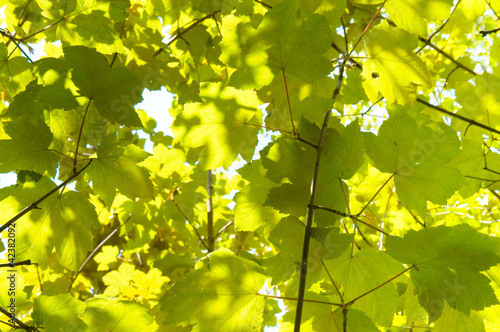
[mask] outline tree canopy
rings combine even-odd
[[[15,173],[18,182],[0,189],[0,331],[208,331],[495,331],[500,329],[500,33],[500,0],[95,0],[0,0],[0,95],[0,173]],[[170,135],[156,128],[156,120],[137,107],[145,90],[166,90],[175,96],[170,108],[165,100],[165,113],[173,118]],[[35,59],[31,50],[42,45],[44,55]]]

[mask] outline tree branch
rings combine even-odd
[[[186,33],[207,19],[212,17],[216,15],[217,13],[221,12],[221,8],[199,19],[195,20],[187,27],[183,30],[178,32],[175,36],[170,39],[164,47],[158,49],[153,56],[154,59],[158,55],[165,50],[165,48],[169,46],[178,39],[180,38]]]
[[[89,108],[92,101],[92,98],[89,98],[86,108],[84,112],[82,120],[79,131],[78,138],[76,144],[75,155],[73,161],[73,172],[75,172],[77,163],[77,160],[79,147],[81,140],[83,129],[86,117],[88,113]]]
[[[475,76],[478,75],[476,72],[461,63],[455,59],[449,54],[440,48],[433,44],[427,39],[423,37],[419,36],[419,40],[423,42],[427,45],[429,46],[443,56],[451,61],[458,67],[470,73]]]
[[[203,240],[203,238],[200,234],[195,226],[189,219],[186,215],[180,208],[175,199],[171,199],[174,204],[178,210],[185,219],[193,229],[195,232],[201,244],[208,250],[210,248],[205,243]]]
[[[331,302],[315,300],[311,300],[305,299],[303,300],[304,302],[313,303],[324,304],[336,306],[340,307],[343,305],[342,304]],[[297,299],[296,298],[286,297],[277,296],[266,294],[256,293],[259,295],[265,297],[277,299],[286,300],[297,301]]]
[[[0,264],[0,267],[8,267],[12,268],[16,266],[27,265],[36,265],[36,263],[32,263],[28,258],[28,260],[17,262],[8,263],[4,263]]]
[[[332,107],[329,108],[325,115],[318,142],[316,152],[316,157],[312,180],[311,181],[310,197],[307,209],[307,216],[304,237],[300,275],[297,304],[295,319],[294,332],[300,332],[301,321],[306,284],[309,249],[310,240],[312,232],[312,225],[314,213],[314,203],[321,156],[327,128],[332,111],[333,105],[341,89],[345,65],[347,57],[344,61],[340,68],[340,72],[337,81],[336,87],[333,93],[332,100]]]
[[[129,214],[128,218],[121,224],[116,227],[105,239],[101,241],[97,247],[93,250],[87,258],[82,264],[75,275],[73,277],[65,293],[69,293],[74,282],[88,262],[89,262],[106,242],[123,226],[131,219],[132,214]]]
[[[431,108],[443,113],[447,115],[461,120],[470,124],[498,134],[500,134],[500,130],[497,130],[489,126],[479,123],[474,120],[467,118],[455,113],[449,111],[441,107],[433,105],[426,101],[420,98],[417,98],[417,102],[418,102]]]
[[[207,209],[207,236],[208,240],[207,249],[209,253],[214,251],[215,238],[214,237],[214,223],[213,216],[212,193],[213,188],[212,181],[212,172],[211,169],[207,170],[207,184],[206,186],[208,194],[207,203],[206,201]]]
[[[370,224],[365,222],[360,219],[355,215],[349,214],[322,206],[314,206],[315,209],[319,209],[334,213],[335,214],[348,218],[350,218],[367,226],[385,235],[389,235],[388,233]]]
[[[59,185],[25,208],[14,217],[0,227],[0,233],[2,232],[23,216],[29,212],[34,209],[39,209],[38,204],[39,204],[60,189],[64,187],[75,178],[85,170],[91,163],[92,159],[80,170],[78,171],[73,171],[72,175],[67,179]]]
[[[18,325],[13,327],[16,329],[19,328],[26,330],[25,331],[31,332],[34,331],[39,331],[39,329],[35,327],[32,327],[27,325],[23,322],[15,317],[12,317],[8,311],[2,307],[0,307],[0,312],[9,317]]]

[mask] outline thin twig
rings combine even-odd
[[[175,36],[170,39],[165,46],[157,50],[153,56],[154,59],[157,56],[178,39],[180,38],[186,33],[207,19],[208,19],[214,16],[218,13],[221,12],[221,8],[199,19],[195,20],[187,27],[183,30],[178,32]]]
[[[346,302],[346,306],[349,306],[353,304],[358,300],[363,297],[371,293],[385,285],[394,280],[414,267],[414,265],[411,266],[407,268],[403,271],[392,277],[388,280],[370,290],[355,298],[347,303]]]
[[[224,231],[234,223],[234,219],[232,218],[226,225],[222,227],[214,237],[215,238],[216,238],[221,235]]]
[[[112,231],[110,233],[105,239],[101,241],[97,247],[93,250],[87,258],[82,264],[75,275],[73,277],[66,291],[67,294],[70,291],[73,284],[76,280],[79,275],[83,270],[86,265],[95,255],[106,242],[123,226],[131,219],[132,214],[129,214],[128,218],[121,224],[119,225]]]
[[[314,208],[323,210],[348,218],[350,218],[367,226],[383,234],[388,235],[390,235],[388,233],[360,219],[355,215],[349,214],[329,208],[323,206],[319,206],[315,205]]]
[[[342,304],[331,302],[315,300],[303,299],[304,302],[313,303],[324,304],[336,306],[340,307],[343,305]],[[265,297],[283,300],[286,300],[297,301],[297,298],[287,297],[276,296],[267,294],[256,293],[259,295]]]
[[[214,251],[215,238],[214,237],[214,223],[213,216],[212,193],[213,188],[212,179],[212,172],[210,168],[207,172],[207,183],[206,187],[208,194],[207,203],[206,201],[207,209],[207,229],[208,247],[207,249],[209,253]]]
[[[380,192],[394,176],[395,174],[394,172],[382,185],[362,209],[354,216],[359,217],[362,213],[371,203]]]
[[[432,33],[427,39],[430,42],[432,38],[440,32],[446,25],[450,20],[452,16],[456,10],[458,6],[461,2],[461,0],[458,0],[451,12],[449,16],[445,19],[441,26]],[[415,54],[418,54],[425,46],[425,45],[415,52]]]
[[[205,243],[203,240],[203,238],[200,234],[195,226],[189,219],[179,206],[174,198],[172,201],[178,210],[185,219],[193,229],[195,232],[201,244],[208,250],[209,248]]]
[[[429,41],[423,37],[419,36],[419,40],[425,43],[425,44],[429,46],[443,56],[451,61],[458,67],[470,73],[475,76],[478,75],[476,72],[461,63],[455,59],[449,54]]]
[[[294,123],[292,113],[291,105],[289,95],[288,87],[285,73],[284,68],[282,68],[282,72],[284,83],[285,92],[288,106],[289,115],[291,123],[293,137],[297,136],[296,135]]]
[[[341,304],[344,305],[344,300],[342,295],[336,284],[328,270],[325,265],[323,259],[320,260],[323,266],[323,267],[329,278],[331,283],[337,292],[341,301]]]
[[[455,118],[459,119],[470,124],[487,130],[495,133],[500,134],[500,130],[495,129],[489,126],[479,123],[474,120],[467,118],[455,113],[449,111],[439,106],[433,105],[426,101],[420,98],[417,98],[417,102],[418,102],[431,108],[448,115]]]
[[[350,58],[351,54],[353,53],[357,46],[361,41],[364,36],[368,31],[371,26],[385,4],[387,0],[383,0],[385,1],[380,5],[378,9],[362,33],[353,47],[349,53],[348,52],[347,58]]]
[[[84,112],[82,120],[79,131],[78,138],[76,144],[75,155],[73,161],[73,172],[75,172],[77,163],[78,152],[83,130],[86,117],[88,113],[89,108],[92,101],[92,98],[89,98],[86,108]]]

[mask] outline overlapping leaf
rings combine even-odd
[[[57,331],[88,331],[88,326],[84,323],[80,317],[84,312],[86,305],[69,294],[58,294],[60,295],[50,296],[42,295],[35,300],[32,316],[35,323],[39,326],[43,326],[46,330]]]
[[[311,15],[304,19],[300,19],[298,2],[294,0],[280,3],[267,12],[259,27],[255,30],[247,23],[229,19],[225,22],[227,31],[222,44],[222,60],[234,68],[238,68],[231,77],[230,84],[242,88],[259,88],[268,84],[275,78],[283,81],[283,75],[289,75],[310,82],[323,78],[332,70],[332,66],[323,55],[330,47],[329,28],[326,20],[321,15]]]
[[[366,248],[352,255],[350,251],[346,252],[340,257],[336,259],[325,261],[325,264],[333,279],[338,282],[343,286],[343,295],[346,302],[355,299],[385,282],[404,270],[403,266],[385,253],[381,251],[373,249]],[[390,326],[392,322],[394,313],[396,310],[396,300],[398,296],[394,283],[388,283],[382,287],[360,298],[353,304],[353,308],[361,310],[374,321],[384,326]]]
[[[81,46],[72,46],[64,48],[64,55],[66,63],[72,68],[72,80],[79,90],[80,95],[90,98],[99,112],[110,122],[139,127],[142,126],[141,122],[133,106],[142,100],[142,92],[143,88],[140,83],[130,71],[123,67],[110,67],[105,57],[101,54],[92,49]]]
[[[205,264],[198,269],[188,274],[170,290],[166,292],[161,301],[162,310],[167,314],[165,323],[180,325],[196,324],[196,329],[200,331],[236,331],[240,330],[255,331],[260,331],[262,327],[264,306],[264,298],[257,294],[264,284],[266,277],[260,273],[256,264],[235,255],[227,249],[219,249],[207,258]]]
[[[450,15],[450,8],[453,4],[453,0],[388,0],[385,6],[385,8],[389,14],[390,18],[394,21],[397,26],[411,33],[426,36],[427,32],[427,24],[426,20],[444,20]]]
[[[152,198],[153,186],[148,174],[145,169],[136,164],[143,160],[147,155],[139,155],[133,152],[135,149],[131,146],[127,146],[123,148],[114,146],[116,139],[113,135],[107,136],[97,150],[97,158],[93,159],[92,164],[84,171],[89,180],[93,182],[95,192],[101,196],[105,203],[110,207],[116,194],[116,189],[129,198],[134,199],[138,197],[143,198]]]
[[[96,229],[100,227],[94,207],[81,193],[70,191],[58,196],[54,195],[45,200],[40,206],[41,210],[34,210],[19,222],[18,230],[19,234],[19,243],[17,247],[18,260],[29,259],[34,262],[43,262],[55,247],[58,261],[70,270],[76,270],[93,248],[93,239],[92,228]],[[37,185],[28,182],[25,187]]]
[[[239,172],[248,182],[246,186],[235,195],[234,202],[236,203],[234,212],[235,216],[235,225],[238,230],[243,231],[252,231],[269,222],[276,223],[278,219],[278,212],[272,208],[264,205],[267,197],[270,191],[275,185],[272,181],[268,180],[265,176],[266,171],[262,166],[261,161],[254,161],[239,171]]]
[[[449,127],[443,124],[418,125],[411,117],[404,112],[400,112],[393,115],[383,123],[377,137],[372,133],[366,133],[364,137],[366,150],[376,168],[383,172],[394,174],[396,189],[399,198],[408,208],[416,210],[419,214],[424,215],[427,200],[443,205],[463,183],[459,170],[447,165],[458,153],[460,144],[455,132]]]
[[[134,301],[115,301],[98,298],[91,298],[85,302],[86,306],[86,310],[81,316],[82,320],[90,327],[87,331],[92,332],[108,331],[113,332],[152,332],[158,330],[154,325],[154,320],[148,312],[148,308]]]
[[[424,86],[430,88],[432,84],[428,73],[424,63],[419,57],[411,52],[417,47],[417,39],[402,29],[390,27],[388,23],[385,21],[372,29],[366,40],[366,50],[368,59],[364,62],[362,75],[364,79],[363,86],[367,95],[372,102],[379,98],[379,93],[386,98],[389,104],[396,102],[403,105],[413,104],[416,99],[416,90],[418,86]]]
[[[262,114],[258,107],[260,103],[254,91],[242,91],[229,87],[225,87],[221,84],[207,83],[202,86],[200,96],[204,99],[203,103],[186,104],[183,111],[177,116],[173,124],[173,130],[176,138],[184,146],[189,148],[198,147],[203,147],[200,157],[200,161],[205,169],[214,169],[220,166],[227,168],[236,158],[240,154],[245,160],[249,161],[253,155],[261,122]]]
[[[286,138],[279,138],[271,147],[262,162],[264,167],[268,169],[265,177],[280,185],[270,190],[266,204],[276,208],[283,213],[288,213],[298,217],[305,215],[310,192],[310,187],[316,153],[315,149],[309,145]],[[316,204],[342,211],[346,208],[348,196],[348,190],[343,180],[352,177],[363,161],[362,138],[357,121],[346,127],[341,126],[337,127],[343,134],[334,129],[327,130],[322,160],[320,165]],[[320,129],[313,125],[305,126],[301,136],[309,138],[317,137]]]
[[[420,303],[428,311],[431,322],[441,316],[445,301],[452,307],[467,315],[473,310],[481,310],[491,305],[499,303],[490,284],[490,280],[481,272],[500,263],[500,241],[496,238],[479,233],[466,224],[453,227],[440,226],[419,231],[409,231],[404,238],[394,237],[388,237],[386,241],[387,252],[393,257],[403,263],[415,266],[409,271]]]
[[[27,121],[16,121],[3,124],[5,132],[11,138],[0,140],[0,173],[6,173],[17,169],[32,170],[42,174],[46,172],[53,175],[57,167],[58,156],[48,149],[52,141],[52,134],[49,128],[45,123],[38,121],[34,123]]]

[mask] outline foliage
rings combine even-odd
[[[500,327],[500,247],[498,226],[500,197],[500,53],[499,42],[500,0],[285,0],[144,1],[136,0],[2,0],[0,52],[0,172],[15,174],[18,183],[0,189],[0,219],[3,253],[0,274],[0,330],[65,331],[271,331],[271,327],[285,331],[497,331]],[[156,121],[137,107],[144,91],[164,88],[175,96],[170,109],[172,137],[156,128]],[[43,45],[44,56],[34,58],[31,46]]]

